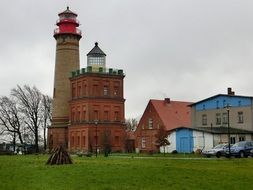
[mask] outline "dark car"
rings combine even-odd
[[[201,153],[207,157],[216,156],[218,158],[225,154],[225,151],[228,146],[228,144],[218,144],[218,145],[212,148],[212,149],[205,150]]]
[[[228,157],[233,156],[242,158],[244,157],[248,157],[250,154],[250,152],[253,148],[253,141],[243,141],[236,143],[232,146],[231,145],[230,151],[230,155],[229,153],[229,149],[227,148],[225,152],[225,156]]]
[[[250,151],[250,156],[253,157],[253,149],[251,150]]]

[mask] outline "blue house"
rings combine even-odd
[[[235,95],[231,88],[228,88],[227,94],[219,94],[202,100],[190,105],[191,106],[192,120],[192,128],[196,129],[207,130],[214,134],[214,145],[221,143],[228,143],[229,141],[233,144],[239,141],[248,140],[252,140],[253,128],[253,97],[249,96]]]
[[[171,130],[168,139],[171,143],[169,146],[166,146],[166,152],[171,152],[174,150],[181,153],[190,153],[198,149],[202,150],[211,148],[216,145],[222,143],[227,143],[230,141],[231,145],[239,141],[249,140],[253,140],[253,97],[249,96],[235,95],[231,88],[228,88],[227,94],[219,94],[205,99],[197,102],[190,105],[191,109],[191,127],[187,128],[181,127]],[[159,150],[163,151],[163,147]]]

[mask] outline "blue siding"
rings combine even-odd
[[[191,153],[193,150],[193,130],[189,129],[178,129],[176,132],[176,148],[177,152],[182,153]]]
[[[196,111],[207,110],[221,108],[223,108],[228,104],[233,107],[247,106],[251,106],[251,98],[249,97],[242,97],[219,95],[221,96],[218,96],[196,104],[195,107]]]

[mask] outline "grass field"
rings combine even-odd
[[[106,158],[102,157],[73,157],[74,165],[52,166],[45,165],[48,156],[42,155],[32,155],[24,156],[20,155],[18,156],[0,156],[0,190],[14,190],[18,189],[29,190],[43,189],[52,190],[70,190],[74,189],[79,190],[99,189],[97,190],[126,189],[132,190],[139,189],[194,189],[253,189],[253,158],[241,159],[186,159],[186,157],[174,159],[167,157],[154,157],[130,158],[132,157],[111,156]]]

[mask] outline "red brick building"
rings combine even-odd
[[[124,77],[123,70],[106,69],[105,64],[105,53],[99,48],[97,43],[95,43],[95,47],[87,54],[88,58],[88,67],[72,73],[70,80],[72,97],[69,103],[70,107],[70,114],[69,139],[69,146],[70,150],[82,150],[86,151],[97,148],[103,151],[107,147],[114,151],[123,151],[125,144],[125,138],[124,121],[125,121],[124,112],[123,81]]]
[[[124,128],[125,123],[124,102],[125,102],[123,88],[124,85],[123,80],[125,76],[122,70],[114,69],[106,67],[106,54],[98,47],[98,43],[95,43],[95,47],[87,54],[87,67],[80,69],[79,56],[79,40],[81,37],[81,32],[77,28],[80,23],[76,20],[77,14],[68,9],[58,15],[60,18],[57,25],[60,27],[56,29],[55,37],[57,42],[54,91],[53,104],[53,115],[52,126],[48,129],[49,147],[50,149],[58,145],[63,145],[73,152],[80,151],[88,152],[89,151],[123,151],[125,147],[125,140],[126,136]]]
[[[150,151],[158,153],[159,149],[156,145],[156,141],[157,139],[156,135],[159,129],[163,127],[167,131],[180,127],[190,127],[191,123],[191,110],[189,106],[192,102],[171,101],[168,97],[163,100],[150,100],[142,116],[135,132],[135,147],[139,149],[142,152],[148,152]]]

